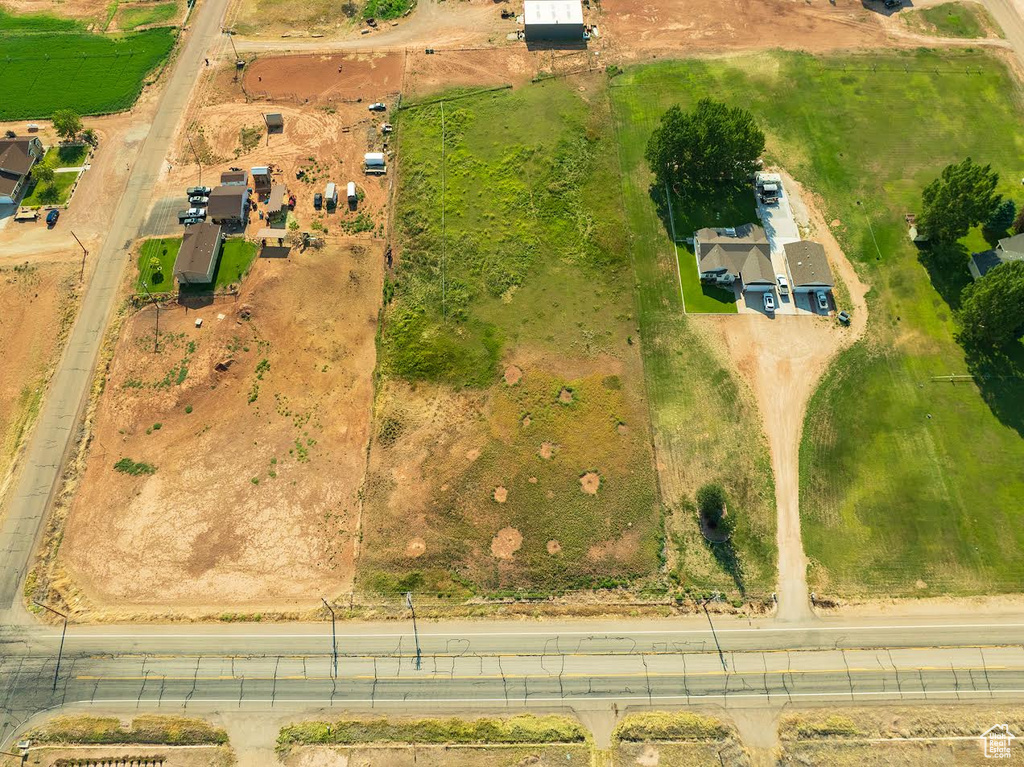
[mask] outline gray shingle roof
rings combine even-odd
[[[763,227],[750,224],[730,230],[706,228],[699,230],[696,234],[700,272],[714,272],[723,271],[739,277],[744,284],[773,283],[774,277],[770,256],[770,246]]]
[[[792,287],[806,287],[810,286],[833,287],[834,281],[823,246],[818,243],[810,241],[800,241],[783,245],[786,254],[793,280]]]

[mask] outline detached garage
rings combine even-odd
[[[584,38],[584,22],[581,0],[526,0],[524,8],[525,37],[528,42],[547,41],[582,42]]]

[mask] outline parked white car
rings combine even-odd
[[[776,277],[778,285],[780,295],[785,296],[789,294],[789,290],[788,281],[784,274],[777,274]]]
[[[822,291],[817,291],[816,293],[817,305],[819,310],[827,312],[829,308],[828,298],[826,292]]]
[[[773,313],[776,307],[774,297],[771,292],[765,292],[763,300],[764,306],[764,310],[768,313]]]

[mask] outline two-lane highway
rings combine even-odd
[[[447,623],[424,626],[417,639],[409,627],[392,624],[346,624],[335,640],[325,625],[216,627],[73,628],[65,643],[59,674],[55,674],[59,632],[6,628],[0,635],[0,699],[8,716],[2,735],[9,736],[35,713],[71,703],[146,709],[218,708],[403,707],[421,712],[447,708],[502,707],[548,709],[562,706],[715,704],[757,706],[830,701],[1024,699],[1024,615],[1003,621],[898,623],[824,621],[801,628],[718,618],[714,630],[694,619],[624,623],[602,621],[557,624],[499,623]]]

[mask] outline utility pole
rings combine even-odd
[[[713,636],[724,671],[728,672],[728,667],[723,653],[717,637],[710,614],[707,608],[707,600],[703,600],[701,604],[711,627]]]
[[[142,285],[151,299],[152,299],[156,310],[156,321],[154,345],[154,353],[158,353],[159,320],[159,311],[160,309],[159,304],[153,295],[150,291],[146,282],[141,282]]]
[[[81,248],[83,252],[82,265],[81,267],[80,282],[84,282],[84,274],[86,259],[88,252],[77,236],[74,232],[69,230],[72,235]]]
[[[418,638],[418,632],[414,607],[413,604],[411,592],[406,592],[406,599],[407,605],[411,612],[414,632],[414,638],[416,650],[416,669],[420,671],[421,665],[421,650]]]
[[[30,752],[26,749],[19,753],[3,751],[0,751],[0,754],[12,756],[20,758],[22,766],[26,763]]]
[[[199,171],[199,176],[198,183],[201,187],[202,183],[202,167],[199,155],[195,148],[190,135],[186,129],[186,137],[195,157]]]
[[[67,624],[67,615],[37,601],[33,600],[34,604],[62,618],[63,620],[63,626],[57,660],[52,689],[55,693],[58,680],[63,648],[66,634]]]
[[[336,638],[336,620],[335,611],[327,601],[322,596],[322,601],[329,611],[331,615],[332,623],[332,643],[333,665],[333,678],[337,679],[338,675],[338,662]]]

